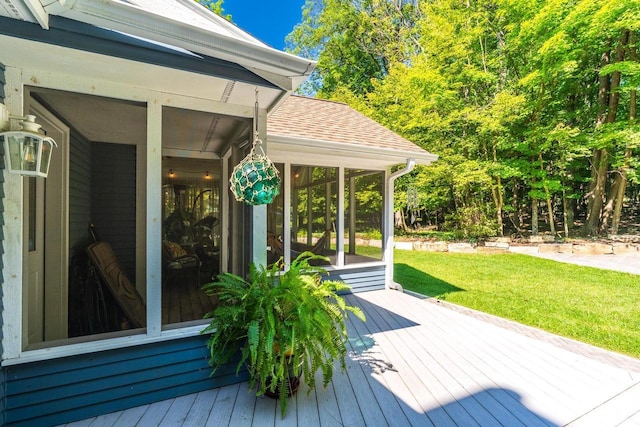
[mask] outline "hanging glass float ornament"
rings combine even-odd
[[[278,170],[270,159],[265,154],[262,148],[262,142],[258,139],[256,139],[250,152],[239,164],[234,167],[230,180],[230,188],[237,201],[252,205],[270,204],[279,193],[280,185],[280,178]]]
[[[258,97],[259,99],[258,89],[256,88],[255,95],[254,118],[254,130],[253,128],[254,141],[251,149],[247,156],[237,165],[233,169],[230,179],[230,188],[236,200],[251,205],[255,205],[270,204],[279,193],[280,183],[279,172],[273,163],[266,155],[262,147],[262,142],[258,137],[258,124],[259,112]]]

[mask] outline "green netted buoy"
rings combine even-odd
[[[243,202],[250,205],[270,204],[279,193],[280,181],[279,172],[273,163],[264,153],[259,145],[262,141],[256,140],[253,147],[250,152],[239,164],[234,167],[230,179],[230,188],[237,201]],[[261,150],[260,154],[256,152],[256,146]]]

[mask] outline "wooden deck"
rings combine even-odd
[[[337,373],[328,388],[307,393],[304,387],[290,402],[288,415],[282,420],[276,400],[254,396],[244,383],[185,396],[73,423],[67,426],[375,426],[640,426],[640,361],[598,349],[468,310],[450,309],[444,304],[420,299],[395,291],[375,291],[348,296],[350,303],[362,306],[369,320],[365,323],[352,319],[349,324],[351,352],[345,374]]]

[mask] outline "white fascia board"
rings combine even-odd
[[[48,14],[44,8],[39,0],[23,0],[26,6],[34,17],[39,25],[44,29],[49,29],[48,21],[49,23]]]
[[[354,159],[361,161],[366,159],[391,166],[406,163],[407,158],[414,158],[417,164],[428,165],[437,160],[438,156],[425,151],[421,152],[417,151],[408,151],[379,147],[375,147],[344,143],[332,141],[303,139],[294,137],[274,135],[268,135],[267,140],[268,153],[288,153],[293,151],[297,153],[303,152],[309,154],[329,154],[334,156],[338,155]]]
[[[249,33],[243,30],[235,24],[216,14],[211,12],[208,8],[193,0],[173,0],[182,4],[190,9],[199,16],[204,19],[214,23],[219,26],[224,27],[224,30],[234,35],[239,38],[258,44],[264,45],[266,44]]]
[[[100,27],[110,29],[164,43],[238,64],[250,69],[256,69],[301,82],[297,77],[309,77],[317,62],[283,52],[265,45],[217,33],[176,21],[147,11],[120,1],[110,0],[68,0],[64,2],[58,1],[45,6],[45,10],[50,14],[64,17]],[[292,90],[298,87],[292,84],[284,90]]]
[[[0,3],[0,10],[5,12],[6,16],[19,20],[30,22],[37,23],[44,29],[48,29],[48,15],[38,0],[6,0],[2,3]]]

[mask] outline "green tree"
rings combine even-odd
[[[499,0],[492,2],[442,0],[402,1],[380,0],[307,0],[302,22],[288,38],[292,51],[320,59],[308,91],[322,97],[341,100],[440,157],[435,166],[418,170],[398,182],[402,192],[412,187],[418,188],[420,209],[436,211],[448,226],[468,234],[485,235],[504,233],[507,226],[523,233],[526,221],[535,235],[541,222],[554,235],[561,221],[566,235],[577,218],[584,222],[587,233],[617,232],[626,192],[638,193],[639,127],[636,116],[636,92],[640,82],[637,39],[640,26],[640,1],[588,0]],[[396,209],[406,209],[407,196],[396,194]]]
[[[613,159],[618,159],[630,141],[615,132],[620,121],[631,122],[627,112],[633,110],[631,96],[627,97],[622,89],[621,82],[637,87],[630,72],[623,78],[623,71],[630,71],[625,59],[632,56],[637,47],[629,44],[632,28],[638,28],[639,5],[637,1],[624,2],[585,0],[573,3],[552,0],[545,3],[536,14],[523,22],[522,29],[514,39],[515,52],[525,53],[529,60],[523,68],[521,85],[535,105],[528,135],[533,146],[540,147],[539,153],[543,153],[549,132],[560,127],[572,127],[585,135],[575,141],[586,142],[591,149],[591,175],[588,190],[583,192],[587,207],[585,229],[590,235],[607,231],[617,198],[621,204],[624,193],[619,194],[621,179],[612,177]],[[549,161],[562,153],[556,149],[546,152]],[[623,162],[615,168],[625,167]],[[617,173],[619,177],[627,174]]]
[[[224,0],[194,0],[198,3],[209,9],[220,16],[231,22],[232,18],[230,14],[224,14],[223,4]]]
[[[307,0],[303,8],[303,19],[287,38],[288,50],[293,53],[318,60],[318,66],[304,89],[308,93],[317,93],[323,97],[330,97],[337,90],[343,87],[356,94],[363,94],[372,90],[371,78],[383,78],[387,73],[391,64],[408,59],[413,52],[419,47],[414,30],[418,9],[415,1],[403,0],[390,1],[386,0]]]

